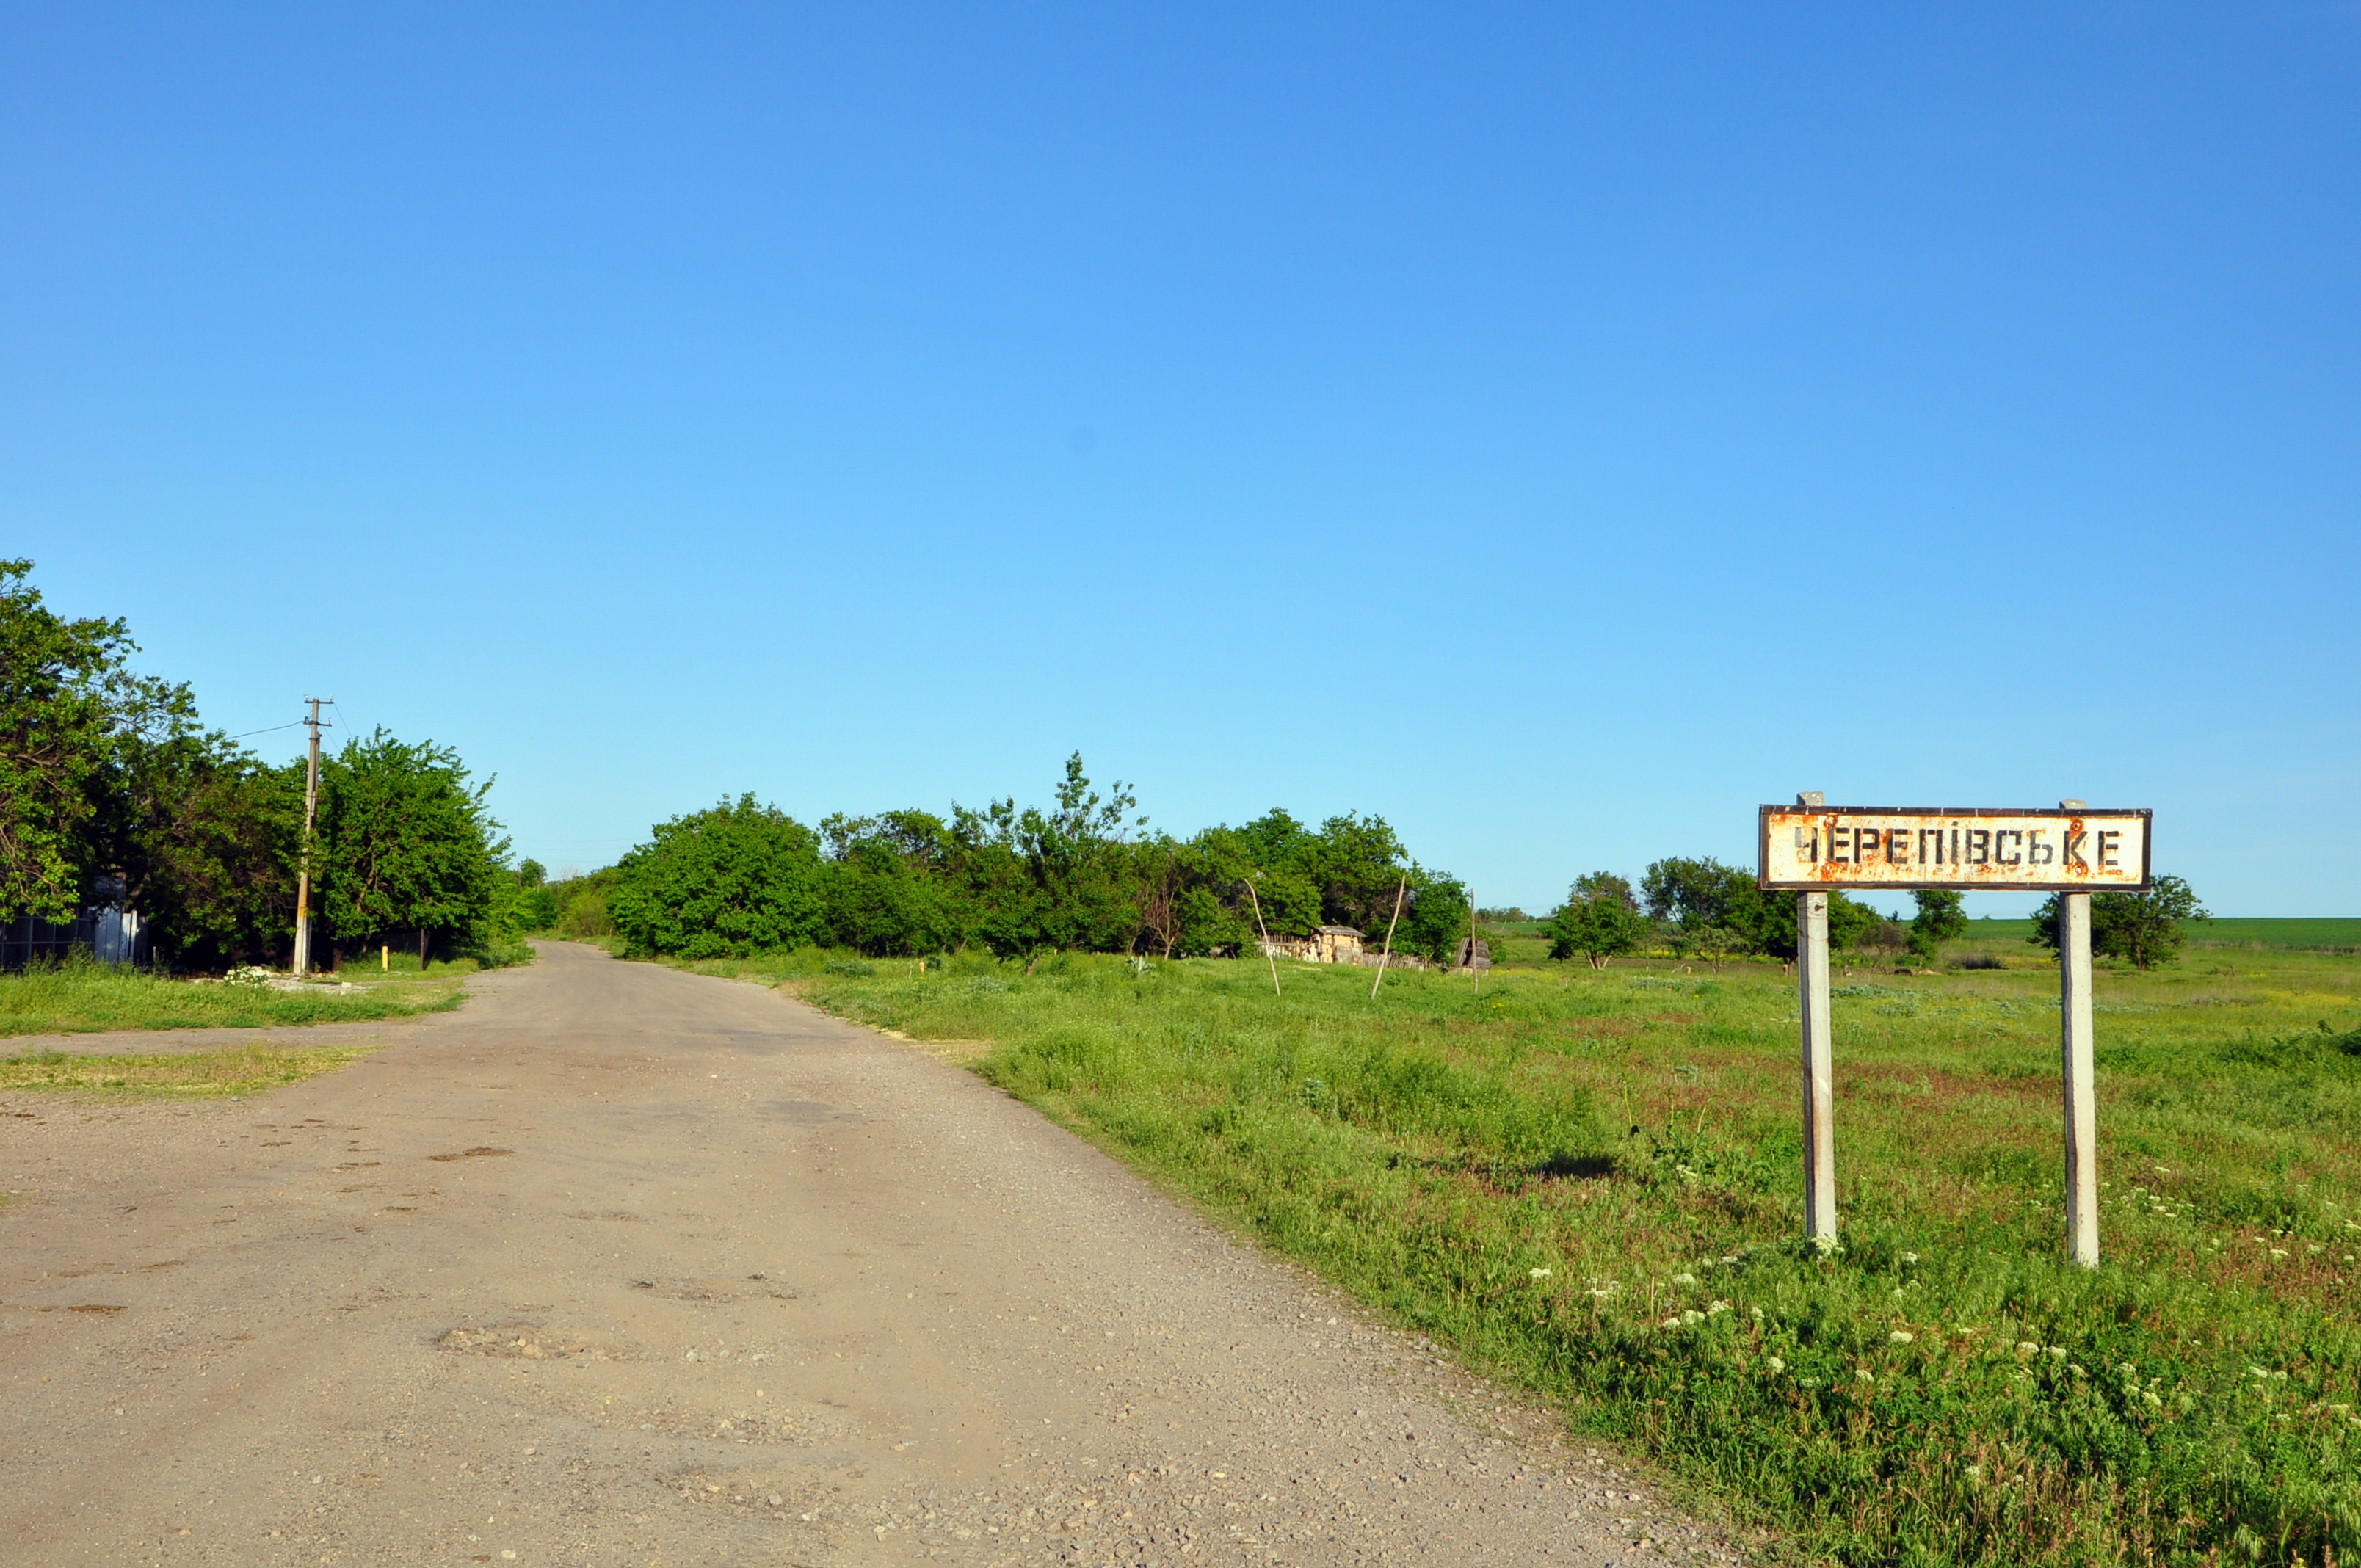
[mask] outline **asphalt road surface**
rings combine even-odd
[[[1725,1542],[1664,1511],[1627,1465],[1555,1439],[1552,1423],[1199,1219],[1086,1145],[959,1068],[763,989],[612,960],[584,947],[547,944],[534,967],[482,977],[463,1011],[403,1023],[336,1027],[390,1042],[357,1065],[245,1102],[125,1105],[24,1094],[1,1102],[0,1286],[0,1562],[21,1563],[761,1565],[941,1562],[979,1564],[1629,1563],[1733,1556]],[[185,1033],[140,1042],[196,1048]]]

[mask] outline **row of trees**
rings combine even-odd
[[[1241,951],[1260,934],[1299,938],[1327,923],[1383,933],[1400,897],[1396,949],[1441,959],[1468,928],[1467,894],[1458,881],[1417,865],[1382,818],[1345,814],[1312,828],[1279,809],[1244,826],[1210,828],[1185,840],[1149,830],[1127,785],[1093,790],[1079,754],[1069,759],[1050,807],[1018,806],[1013,798],[939,815],[914,809],[867,817],[831,816],[811,828],[749,795],[659,825],[596,892],[597,907],[634,951],[708,958],[816,942],[878,955],[916,955],[979,947],[1007,958],[1072,949],[1184,956]],[[590,920],[591,889],[568,906]]]
[[[1709,958],[1757,955],[1792,960],[1798,948],[1795,894],[1759,889],[1752,873],[1710,859],[1669,858],[1651,863],[1637,893],[1627,880],[1609,872],[1594,872],[1578,879],[1549,921],[1553,959],[1584,958],[1600,969],[1613,957],[1659,946]],[[2165,874],[2144,892],[2105,891],[2092,895],[2092,937],[2094,954],[2126,959],[2143,970],[2171,959],[2182,945],[2181,921],[2208,917],[2185,881]],[[1922,888],[1915,892],[1916,915],[1905,925],[1836,891],[1828,894],[1831,949],[1907,950],[1921,961],[1932,962],[1940,945],[1968,929],[1960,892]],[[2054,894],[2037,910],[2029,943],[2057,951],[2059,900]]]
[[[305,783],[303,761],[273,765],[201,721],[191,688],[130,668],[137,647],[121,620],[60,618],[30,583],[30,562],[0,560],[0,924],[32,916],[62,922],[94,903],[138,910],[158,960],[182,970],[285,961],[291,947]],[[450,747],[402,741],[380,729],[324,756],[313,863],[316,918],[331,952],[389,940],[422,954],[481,951],[533,918],[525,902],[539,868],[508,866],[508,841],[488,810],[489,783],[476,784]]]
[[[1792,959],[1797,948],[1796,914],[1793,894],[1759,890],[1752,873],[1712,859],[1672,857],[1651,863],[1637,891],[1627,879],[1609,872],[1594,872],[1578,879],[1549,921],[1553,958],[1585,957],[1596,969],[1614,957],[1658,946],[1710,959],[1755,955]],[[1929,891],[1919,893],[1919,915],[1905,937],[1894,940],[1895,922],[1839,892],[1828,895],[1831,948],[1923,946],[1926,950],[1965,926],[1957,894]]]
[[[574,936],[620,935],[633,951],[702,959],[809,944],[842,947],[878,956],[929,954],[975,947],[1018,959],[1069,949],[1189,955],[1246,951],[1258,934],[1300,938],[1322,925],[1352,925],[1374,939],[1387,929],[1401,899],[1395,950],[1442,959],[1470,929],[1466,891],[1457,880],[1417,865],[1382,818],[1345,814],[1312,829],[1279,809],[1241,827],[1212,827],[1184,840],[1149,830],[1127,785],[1095,792],[1078,754],[1069,759],[1051,807],[1018,807],[1012,798],[939,816],[920,809],[827,818],[811,828],[750,795],[664,822],[616,866],[538,894],[552,913],[541,924]],[[1582,876],[1547,922],[1554,957],[1604,966],[1615,956],[1659,947],[1713,959],[1751,955],[1792,959],[1797,941],[1794,895],[1758,890],[1752,873],[1709,858],[1672,857],[1651,863],[1639,886],[1609,872]],[[1914,917],[1900,923],[1839,892],[1828,895],[1832,948],[1913,954],[1925,962],[1968,927],[1958,892],[1919,889]],[[2093,899],[2094,948],[2147,966],[2178,946],[2176,920],[2202,913],[2179,879],[2164,877],[2148,894],[2101,894]],[[2049,908],[2034,939],[2055,925]]]

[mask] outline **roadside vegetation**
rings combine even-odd
[[[867,817],[830,816],[811,828],[750,795],[658,824],[598,887],[569,888],[585,926],[596,914],[636,955],[708,959],[822,943],[880,957],[976,949],[1034,965],[1060,951],[1137,952],[1170,957],[1248,951],[1263,938],[1301,938],[1323,925],[1353,926],[1377,945],[1390,928],[1395,951],[1438,960],[1470,933],[1466,893],[1458,880],[1418,864],[1383,818],[1343,813],[1313,828],[1278,809],[1241,827],[1211,827],[1184,840],[1151,830],[1127,784],[1095,790],[1078,754],[1069,758],[1050,807],[1018,806],[1013,797],[938,815],[916,808]]]
[[[1977,922],[1941,947],[1943,970],[1840,958],[1834,991],[1842,1251],[1823,1258],[1800,1245],[1795,981],[1773,963],[1683,957],[1516,966],[1484,977],[1433,971],[1389,977],[1373,1002],[1368,970],[1288,963],[1278,997],[1262,965],[1066,954],[1027,966],[979,953],[895,961],[816,949],[687,966],[784,983],[830,1011],[922,1040],[990,1041],[974,1069],[1223,1218],[1497,1374],[1559,1400],[1577,1429],[1642,1448],[1739,1513],[1847,1563],[2353,1563],[2361,1550],[2361,1004],[2351,955],[2217,939],[2153,969],[2103,959],[2098,1008],[2104,1266],[2087,1273],[2063,1261],[2055,974],[2026,921]]]
[[[0,1057],[0,1092],[70,1091],[87,1096],[128,1099],[192,1099],[241,1097],[258,1093],[340,1068],[370,1053],[374,1047],[289,1047],[268,1043],[211,1051],[114,1055],[93,1055],[49,1051]]]
[[[291,952],[307,770],[302,756],[274,764],[201,719],[191,687],[133,668],[137,645],[121,620],[61,618],[43,603],[26,560],[0,560],[0,928],[32,920],[64,923],[100,906],[136,911],[155,965],[180,972],[217,972],[241,965],[284,966]],[[391,946],[427,962],[463,959],[485,965],[530,959],[518,935],[533,925],[528,896],[539,868],[510,865],[508,839],[489,811],[489,782],[477,783],[453,749],[379,730],[347,737],[323,755],[319,812],[312,852],[314,949],[331,966]]]
[[[178,979],[131,968],[114,969],[84,960],[34,965],[20,972],[0,975],[0,1036],[126,1030],[278,1026],[397,1018],[456,1007],[464,998],[461,977],[475,967],[467,962],[423,975],[411,956],[401,970],[386,975],[357,970],[357,990],[325,984],[271,985],[258,973],[224,981]]]

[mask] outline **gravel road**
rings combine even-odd
[[[1556,1440],[1554,1426],[1291,1269],[1228,1239],[1079,1140],[958,1068],[772,992],[547,943],[536,966],[482,977],[462,1012],[338,1030],[390,1042],[356,1066],[240,1102],[122,1105],[30,1094],[1,1099],[0,1323],[0,1562],[16,1563],[749,1565],[1615,1563],[1735,1557],[1726,1541],[1665,1512],[1626,1464]]]

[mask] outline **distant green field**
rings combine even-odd
[[[2361,950],[2361,918],[2221,918],[2185,926],[2190,949],[2235,948],[2352,954]],[[2013,957],[2020,954],[2028,965],[2048,962],[2047,956],[2027,943],[2033,923],[2027,918],[1980,918],[1971,920],[1967,935],[1946,948],[1956,956],[1984,955]],[[1546,957],[1549,943],[1543,921],[1498,923],[1489,927],[1497,955],[1510,963],[1539,961]]]
[[[2361,918],[2219,918],[2184,926],[2190,948],[2244,948],[2287,951],[2352,952],[2361,948]],[[2033,927],[2030,919],[1975,919],[1960,945],[1982,951],[2010,942],[2023,947]]]
[[[2361,918],[2226,918],[2194,924],[2189,929],[2191,947],[2247,946],[2283,949],[2361,949]]]

